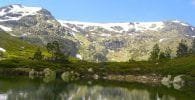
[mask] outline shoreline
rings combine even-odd
[[[89,74],[81,75],[77,73],[72,72],[74,71],[69,72],[67,71],[69,74],[65,77],[70,77],[74,76],[75,80],[76,78],[81,79],[91,79],[96,80],[100,79],[114,81],[132,82],[144,83],[153,84],[160,84],[162,79],[163,79],[163,77],[162,75],[150,74],[136,74],[138,75],[131,74],[127,74],[123,75],[119,74],[113,74],[103,75],[105,76],[98,75],[94,73],[93,75],[92,72],[89,76]],[[44,71],[37,71],[33,69],[34,72],[32,74],[32,69],[30,68],[0,68],[0,75],[5,76],[9,75],[10,76],[27,76],[31,77],[29,76],[38,77],[43,77],[45,76]],[[63,71],[56,71],[56,77],[62,77]],[[32,75],[29,74],[31,73]]]

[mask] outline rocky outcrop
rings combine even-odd
[[[161,83],[165,86],[169,88],[172,86],[176,89],[178,90],[182,88],[185,84],[185,82],[183,78],[182,79],[183,75],[180,75],[173,77],[170,75],[166,76],[168,77],[163,77],[163,80],[162,78]]]

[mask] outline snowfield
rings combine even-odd
[[[78,27],[82,29],[84,29],[88,27],[98,27],[103,28],[109,31],[112,31],[121,33],[125,31],[126,32],[130,30],[130,29],[134,29],[136,31],[142,32],[148,30],[157,31],[163,28],[164,28],[164,23],[162,22],[132,22],[128,23],[130,22],[120,23],[96,23],[84,22],[74,21],[70,21],[58,20],[61,24],[62,25],[65,27],[67,27],[71,29],[68,24],[72,24],[77,26]],[[121,29],[119,30],[115,29],[115,27],[120,27]],[[75,32],[75,29],[74,30]]]
[[[7,32],[12,31],[12,29],[8,27],[1,25],[0,24],[0,28],[5,31]]]
[[[14,20],[18,20],[25,16],[32,15],[36,15],[38,11],[39,11],[43,8],[39,7],[30,7],[19,5],[10,5],[9,8],[6,8],[0,9],[0,16],[3,16],[3,19],[0,19],[0,21],[7,21]],[[17,13],[17,16],[10,16],[10,14],[15,14],[16,15]]]

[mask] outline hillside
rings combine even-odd
[[[0,47],[3,51],[5,54],[6,58],[23,58],[28,59],[29,57],[33,57],[34,52],[38,49],[36,48],[40,48],[43,51],[45,55],[49,55],[48,54],[46,50],[43,46],[39,46],[31,44],[18,38],[10,36],[8,33],[1,31],[0,32]]]

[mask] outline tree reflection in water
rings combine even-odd
[[[48,87],[44,85],[40,85],[38,88],[34,87],[23,89],[12,89],[3,94],[0,95],[1,100],[3,99],[1,98],[6,98],[9,100],[149,100],[153,99],[160,100],[175,100],[175,98],[171,96],[167,95],[159,96],[157,94],[156,98],[152,98],[150,92],[146,90],[137,89],[129,90],[127,88],[117,87],[105,87],[97,85],[93,86],[81,85],[69,84],[71,85],[67,85],[63,90],[60,90],[61,92],[58,91],[58,89],[55,88],[55,86]]]

